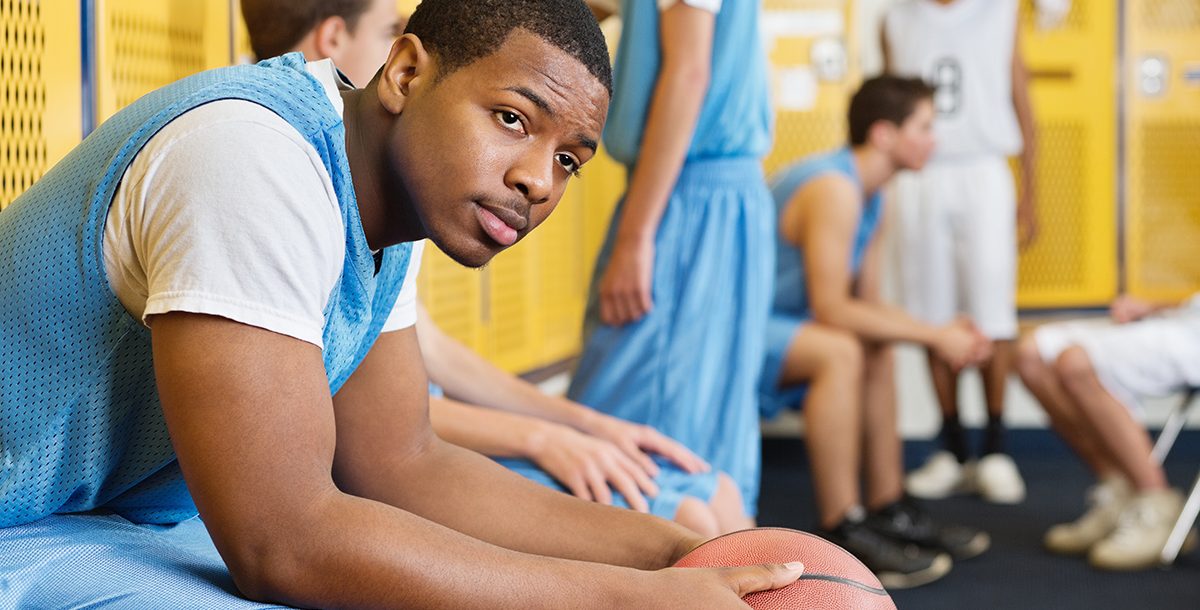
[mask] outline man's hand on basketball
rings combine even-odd
[[[653,477],[659,475],[659,468],[649,454],[658,454],[669,460],[686,472],[694,474],[710,470],[710,466],[698,456],[678,442],[660,433],[652,427],[626,421],[594,411],[594,415],[584,428],[585,432],[609,442],[621,449],[626,455],[640,465],[648,476]]]
[[[655,250],[653,240],[637,238],[619,239],[615,242],[609,263],[600,282],[600,318],[606,325],[619,326],[635,322],[647,314],[653,307],[651,288],[652,284]]]
[[[546,427],[530,451],[530,457],[536,464],[569,489],[572,494],[582,499],[608,505],[612,505],[614,489],[624,497],[631,508],[640,512],[648,512],[647,496],[656,496],[659,489],[641,465],[615,445],[605,440],[592,437],[568,427],[553,424]]]
[[[655,581],[651,586],[659,595],[649,598],[653,603],[642,606],[667,609],[694,610],[698,608],[719,610],[730,609],[744,610],[749,607],[741,598],[751,593],[781,588],[793,583],[803,574],[804,566],[798,562],[791,564],[770,564],[730,568],[670,568],[649,574]]]

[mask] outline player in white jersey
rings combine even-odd
[[[1088,510],[1077,520],[1050,528],[1043,539],[1048,550],[1062,555],[1087,555],[1090,564],[1101,569],[1124,570],[1147,569],[1156,565],[1184,505],[1182,494],[1170,488],[1161,464],[1152,454],[1151,441],[1142,423],[1141,397],[1162,397],[1182,389],[1200,385],[1200,292],[1181,303],[1150,303],[1122,295],[1111,306],[1111,320],[1071,321],[1044,325],[1021,340],[1017,367],[1025,384],[1043,405],[1055,430],[1079,456],[1099,482],[1089,492]],[[1184,550],[1195,543],[1193,534]]]
[[[1018,197],[1006,157],[1020,155],[1023,176],[1033,176],[1035,148],[1034,126],[1027,93],[1027,73],[1018,48],[1017,0],[904,0],[893,5],[886,14],[882,36],[887,71],[903,76],[922,77],[936,86],[938,152],[922,172],[900,176],[896,182],[898,243],[903,250],[902,287],[904,303],[913,315],[932,323],[945,323],[967,314],[994,343],[993,358],[981,367],[989,418],[981,461],[972,465],[956,405],[958,372],[930,352],[930,367],[943,418],[941,437],[945,448],[905,481],[910,494],[935,499],[975,487],[990,502],[1015,503],[1024,499],[1024,484],[1012,460],[1004,451],[1002,420],[1005,380],[1012,365],[1016,333],[1015,283],[1018,234],[1024,247],[1036,234],[1032,180],[1023,180]]]

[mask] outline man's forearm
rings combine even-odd
[[[306,518],[289,520],[304,529],[287,538],[294,541],[276,555],[262,555],[261,560],[272,564],[269,578],[239,584],[250,597],[308,607],[513,609],[582,607],[607,608],[645,574],[635,570],[525,554],[491,545],[433,522],[385,504],[338,493],[314,501]],[[453,486],[452,479],[443,479],[443,487]],[[482,524],[496,519],[479,519]]]
[[[423,354],[430,380],[442,387],[448,396],[466,403],[538,418],[586,431],[588,422],[593,413],[587,408],[562,398],[547,395],[535,386],[498,368],[433,325],[431,320],[423,319],[418,322]]]
[[[474,453],[435,439],[429,446],[405,459],[372,460],[366,455],[359,464],[346,464],[345,472],[358,475],[338,478],[339,487],[353,494],[390,504],[493,544],[520,552],[648,569],[663,568],[701,541],[691,532],[668,521],[625,510],[587,502],[531,482]]]

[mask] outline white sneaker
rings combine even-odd
[[[1010,456],[1000,453],[994,453],[983,457],[978,463],[975,474],[975,485],[979,493],[986,501],[999,504],[1017,504],[1023,501],[1026,495],[1026,488],[1023,480],[1014,462]]]
[[[1173,489],[1137,493],[1119,516],[1117,526],[1110,535],[1094,545],[1089,553],[1089,564],[1099,569],[1128,571],[1148,569],[1159,565],[1161,552],[1182,509],[1184,500],[1181,494]],[[1190,534],[1184,550],[1195,545],[1194,535]]]
[[[1044,535],[1044,543],[1048,551],[1064,555],[1078,555],[1087,553],[1097,543],[1110,535],[1117,526],[1118,518],[1129,502],[1132,492],[1130,485],[1123,477],[1113,476],[1091,487],[1087,493],[1088,510],[1076,521],[1052,526]]]
[[[909,495],[924,499],[942,499],[955,494],[968,492],[971,487],[971,464],[962,465],[949,451],[938,451],[925,464],[909,473],[905,481],[905,488]]]

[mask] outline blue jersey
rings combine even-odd
[[[0,527],[33,521],[53,513],[87,511],[101,506],[139,523],[171,523],[196,514],[180,472],[165,425],[155,383],[149,330],[128,314],[109,287],[101,258],[105,220],[120,178],[141,149],[164,125],[195,107],[220,99],[242,99],[267,107],[292,125],[319,153],[333,184],[346,231],[345,265],[324,313],[323,356],[331,392],[336,392],[357,367],[377,337],[398,296],[408,265],[411,243],[386,248],[378,273],[361,226],[346,155],[344,125],[319,82],[306,71],[302,55],[292,54],[253,65],[224,68],[202,73],[152,92],[113,116],[0,215],[0,359]]]
[[[862,184],[855,167],[853,153],[848,147],[836,151],[808,158],[780,171],[773,179],[771,185],[772,194],[776,204],[778,218],[794,195],[811,180],[829,173],[838,173],[848,178],[862,190]],[[775,292],[773,303],[773,313],[802,318],[807,318],[811,316],[804,266],[804,254],[801,249],[777,235],[777,246]],[[851,272],[856,278],[860,270],[867,247],[877,231],[882,211],[882,196],[878,192],[871,194],[864,193],[865,200],[852,246],[851,261]]]
[[[770,150],[773,115],[770,107],[767,62],[760,31],[760,2],[756,0],[726,0],[716,17],[712,51],[710,83],[687,155],[688,160],[730,157],[762,157]],[[653,92],[660,69],[660,11],[655,0],[622,0],[623,27],[614,74],[614,93],[604,134],[604,141],[610,156],[628,166],[634,165],[638,157]]]

